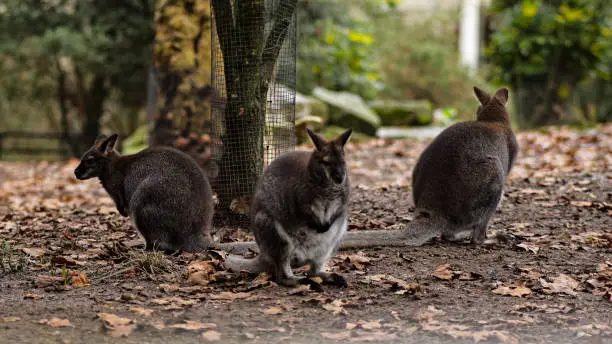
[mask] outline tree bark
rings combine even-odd
[[[266,39],[265,36],[265,0],[256,0],[246,1],[212,0],[213,11],[215,18],[215,27],[223,56],[223,63],[227,101],[224,112],[225,130],[222,139],[224,151],[221,161],[219,178],[216,184],[221,209],[225,209],[231,204],[232,200],[251,195],[263,168],[264,156],[263,142],[268,90],[275,64],[289,28],[298,0],[290,0],[280,1],[274,17],[275,21]]]
[[[102,117],[104,109],[103,108],[104,102],[109,94],[105,84],[105,77],[102,75],[95,75],[88,90],[85,95],[85,116],[82,127],[82,142],[84,147],[89,147],[95,140],[100,133],[100,118]]]

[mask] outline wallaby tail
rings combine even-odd
[[[424,221],[416,219],[406,229],[394,230],[377,230],[351,231],[347,232],[340,246],[340,250],[346,250],[360,248],[365,248],[383,246],[390,247],[421,246],[431,239],[437,236],[441,233],[441,228],[437,228],[431,221]]]
[[[229,254],[226,258],[224,262],[224,267],[235,272],[246,271],[250,273],[257,273],[261,272],[266,271],[266,267],[260,255],[253,258],[248,259],[238,255]]]
[[[212,249],[216,249],[223,250],[229,253],[237,254],[241,254],[245,253],[249,251],[259,252],[259,249],[257,243],[253,241],[249,241],[247,242],[238,242],[220,243],[214,242],[210,245]]]

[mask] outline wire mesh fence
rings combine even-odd
[[[213,136],[215,144],[214,157],[219,167],[219,174],[213,185],[219,197],[218,214],[230,209],[233,213],[246,215],[255,185],[264,167],[280,154],[295,148],[296,27],[296,0],[212,0],[212,86],[216,95],[212,104]]]

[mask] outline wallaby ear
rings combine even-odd
[[[113,150],[118,137],[118,134],[114,134],[102,141],[98,146],[98,150],[102,153],[109,152]]]
[[[501,88],[496,91],[495,96],[497,98],[501,101],[503,105],[506,105],[507,102],[509,97],[509,92],[507,88]]]
[[[317,134],[313,132],[312,132],[310,128],[307,128],[307,131],[313,143],[317,150],[322,150],[325,145],[327,144],[327,142],[324,138]]]
[[[484,105],[490,101],[491,97],[487,92],[475,86],[474,87],[474,92],[477,98],[482,105]]]
[[[347,130],[335,139],[335,141],[341,145],[343,148],[351,136],[352,132],[352,128],[351,128]]]

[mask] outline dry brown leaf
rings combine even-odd
[[[111,326],[126,325],[130,324],[132,321],[131,319],[127,318],[120,317],[114,314],[110,313],[98,313],[97,316],[106,324]]]
[[[90,283],[85,273],[81,272],[72,272],[71,277],[71,285],[77,287],[79,287],[90,286]]]
[[[166,293],[173,293],[178,291],[180,286],[178,286],[180,285],[176,283],[174,284],[161,284],[159,285],[159,289]]]
[[[518,297],[522,297],[528,295],[532,293],[531,289],[528,288],[523,285],[517,285],[515,286],[500,286],[492,291],[492,293],[500,295],[504,295]]]
[[[39,321],[39,323],[48,325],[52,327],[74,327],[68,319],[62,319],[55,317],[50,318],[52,319],[43,319]]]
[[[349,341],[354,342],[374,342],[393,341],[399,339],[395,333],[388,333],[380,331],[369,332],[363,331],[357,331],[357,336],[349,339]]]
[[[362,328],[366,330],[371,330],[375,329],[382,328],[382,326],[381,321],[384,319],[376,319],[378,320],[368,321],[360,320],[355,323],[346,323],[346,329],[350,330],[354,329],[358,327]]]
[[[35,258],[39,258],[40,257],[46,253],[46,249],[42,248],[22,248],[22,251],[28,255]]]
[[[302,284],[304,285],[298,285],[297,287],[290,289],[287,293],[287,295],[306,295],[310,293],[311,292],[310,285]]]
[[[214,323],[203,323],[195,321],[187,320],[185,320],[185,323],[169,325],[168,327],[173,328],[178,328],[186,330],[196,331],[203,330],[209,330],[216,329],[217,325]]]
[[[350,331],[345,331],[341,332],[337,332],[335,333],[327,332],[322,332],[320,333],[322,337],[326,339],[337,340],[341,340],[350,338],[351,334],[350,335]]]
[[[342,314],[346,316],[347,312],[344,308],[345,303],[341,300],[340,299],[336,299],[331,302],[332,303],[323,304],[322,307],[323,308],[333,313],[333,315],[337,315]]]
[[[204,271],[196,271],[194,272],[189,274],[187,281],[188,283],[195,284],[203,286],[207,286],[210,282],[210,276],[208,272]]]
[[[172,302],[171,301],[167,299],[163,299],[157,298],[158,299],[153,299],[149,301],[151,302],[160,305],[168,305]]]
[[[187,267],[187,268],[190,273],[197,271],[203,271],[209,274],[210,274],[214,273],[217,269],[217,265],[218,263],[214,261],[191,261]]]
[[[109,325],[107,334],[111,337],[115,338],[126,337],[130,335],[131,333],[137,326],[136,324],[130,324],[128,325],[120,325],[110,326]]]
[[[579,288],[579,283],[571,277],[565,274],[559,274],[558,276],[553,278],[552,282],[549,282],[544,279],[540,279],[540,282],[543,288],[547,288],[544,290],[553,293],[563,293],[574,296],[578,294],[574,291]]]
[[[217,331],[213,330],[212,330],[202,333],[202,338],[206,341],[210,342],[219,341],[221,338],[221,333]]]
[[[149,323],[152,327],[153,327],[159,330],[167,328],[166,327],[166,326],[162,320],[156,320]]]
[[[86,263],[82,261],[78,261],[74,259],[69,257],[59,256],[55,256],[51,259],[51,263],[55,265],[77,266],[82,266]]]
[[[129,310],[137,314],[144,316],[150,316],[154,311],[155,310],[145,308],[137,307],[130,307]]]
[[[437,316],[445,315],[447,313],[442,310],[435,308],[436,307],[432,305],[428,305],[426,309],[422,309],[415,314],[414,319],[418,321],[423,320],[428,320],[433,318]]]
[[[37,300],[42,298],[42,296],[41,295],[29,292],[24,295],[24,299],[33,299]]]
[[[535,243],[529,242],[524,242],[519,244],[518,244],[515,246],[525,249],[526,251],[530,251],[537,254],[539,250],[539,248]]]
[[[453,278],[454,272],[451,268],[451,264],[442,264],[438,266],[437,266],[434,273],[434,276],[439,279],[446,280],[450,280]]]
[[[285,309],[281,307],[270,307],[266,309],[261,309],[260,312],[267,315],[276,315],[281,314],[283,313]]]
[[[38,275],[34,283],[37,288],[44,288],[55,284],[60,283],[60,284],[64,282],[64,278],[62,277],[58,277],[42,275]]]
[[[21,320],[21,318],[19,317],[12,316],[8,316],[6,317],[2,317],[0,318],[0,322],[5,323],[16,322]]]
[[[250,293],[242,292],[235,293],[226,291],[221,293],[213,294],[212,294],[208,297],[212,300],[227,300],[244,299],[250,297],[251,295]]]

